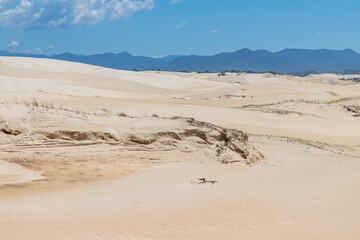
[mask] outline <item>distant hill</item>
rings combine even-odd
[[[21,57],[25,57],[42,58],[51,58],[47,56],[45,55],[37,55],[33,54],[17,53],[11,53],[7,51],[1,51],[0,49],[0,56],[10,56]]]
[[[140,56],[134,56],[127,52],[123,52],[118,54],[111,53],[98,54],[87,56],[82,56],[76,55],[69,53],[65,53],[58,55],[51,56],[50,58],[55,59],[83,63],[95,65],[110,68],[126,70],[131,70],[135,69],[142,70],[148,70],[162,68],[166,65],[166,61],[162,61],[153,58]]]
[[[202,72],[206,71],[213,72],[219,72],[229,70],[262,72],[271,71],[283,73],[296,73],[319,72],[317,73],[330,72],[347,73],[360,71],[360,54],[350,49],[340,50],[333,50],[321,49],[317,50],[297,49],[286,49],[276,52],[272,52],[265,50],[258,50],[242,49],[237,51],[221,53],[209,56],[194,55],[186,56],[177,55],[160,58],[156,58],[140,56],[135,56],[127,52],[117,53],[119,54],[109,53],[90,55],[76,55],[68,52],[57,55],[48,56],[42,55],[24,54],[12,53],[5,51],[0,51],[0,56],[12,56],[42,58],[48,58],[90,64],[110,68],[126,70],[156,70],[158,69],[170,71],[191,71]]]

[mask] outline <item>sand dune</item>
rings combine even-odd
[[[360,209],[360,161],[360,104],[359,83],[340,80],[343,76],[332,74],[312,75],[304,78],[282,75],[228,73],[225,77],[212,74],[157,72],[131,72],[114,70],[82,64],[43,59],[0,57],[0,239],[18,240],[67,239],[87,240],[110,239],[249,239],[359,239]]]

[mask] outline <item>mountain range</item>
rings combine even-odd
[[[237,71],[243,71],[264,72],[271,71],[290,74],[300,74],[304,72],[315,72],[322,73],[326,72],[349,73],[360,72],[360,54],[351,49],[339,50],[335,50],[321,49],[317,50],[301,49],[285,49],[281,51],[273,52],[265,50],[251,50],[246,48],[233,52],[226,52],[208,56],[196,55],[182,56],[184,55],[169,56],[161,58],[156,58],[141,56],[135,56],[127,52],[115,54],[110,52],[108,53],[92,55],[77,55],[68,52],[52,56],[28,54],[16,53],[11,53],[7,51],[0,51],[0,56],[10,56],[27,57],[55,59],[90,64],[109,68],[125,70],[151,70],[178,71],[201,72],[218,72],[234,70]]]

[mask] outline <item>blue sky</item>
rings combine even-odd
[[[128,51],[136,55],[161,56],[176,54],[211,54],[226,51],[234,51],[242,48],[276,50],[287,48],[304,48],[317,49],[321,48],[338,49],[352,48],[360,53],[360,1],[356,0],[136,0],[0,0],[0,49],[17,52],[52,54],[66,52],[85,54]]]

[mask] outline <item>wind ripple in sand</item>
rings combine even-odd
[[[0,185],[7,184],[14,184],[27,183],[35,180],[39,180],[44,179],[40,172],[28,169],[24,167],[17,164],[11,163],[6,161],[0,160]]]

